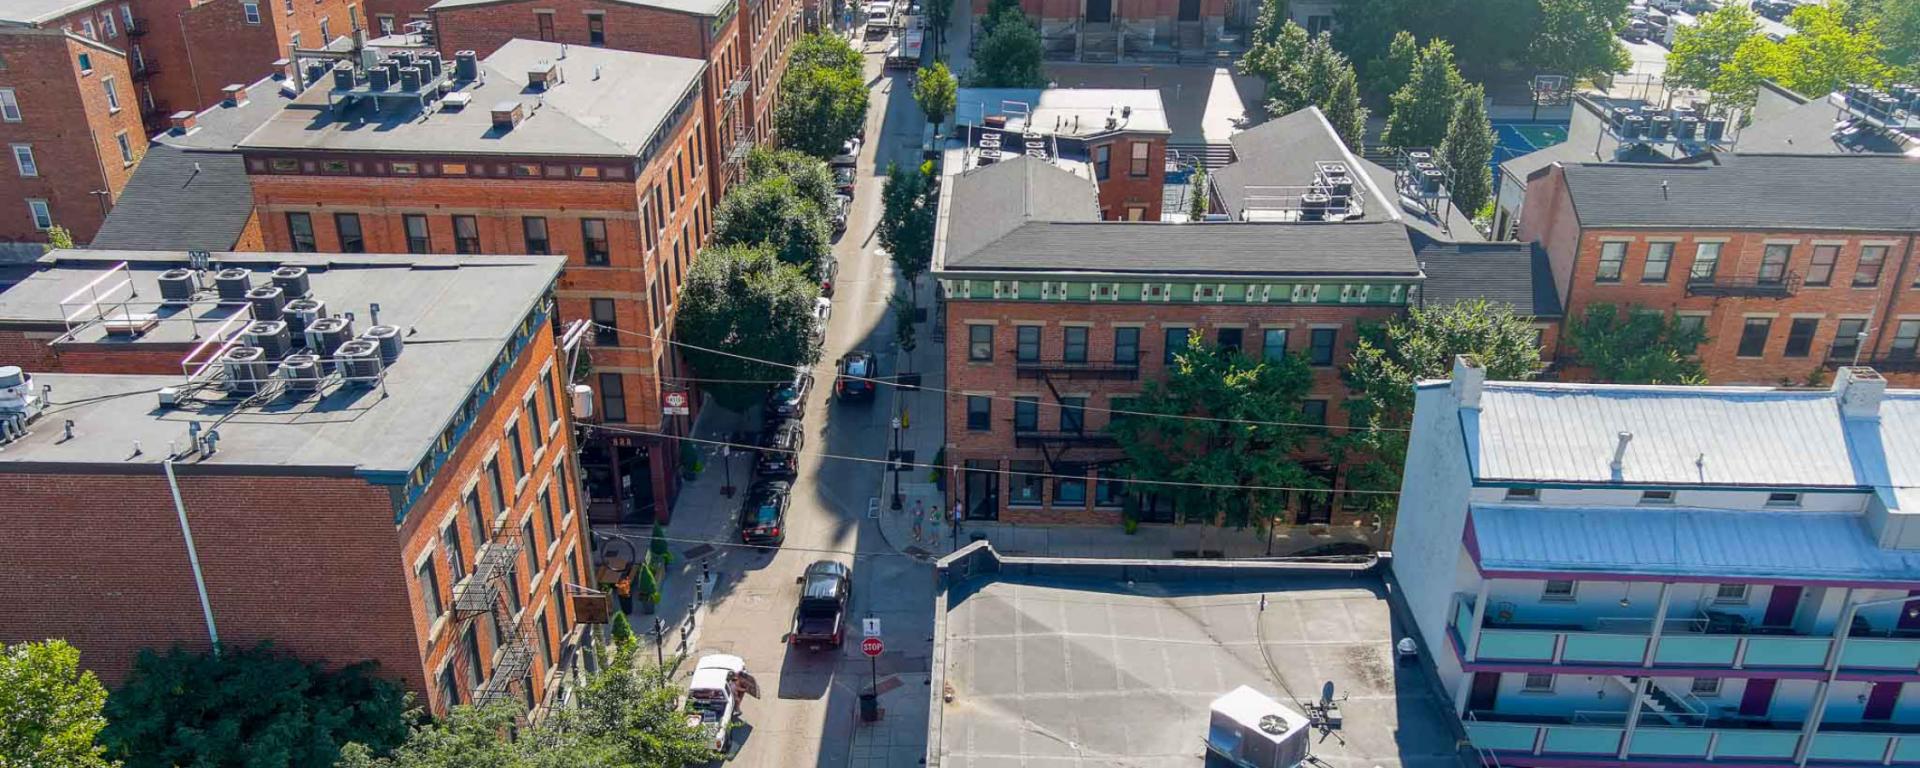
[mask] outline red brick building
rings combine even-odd
[[[339,665],[371,660],[438,713],[452,704],[510,696],[536,706],[568,675],[584,635],[570,587],[591,580],[577,470],[572,463],[565,358],[556,348],[553,294],[562,260],[556,257],[334,256],[215,253],[209,266],[178,252],[57,251],[41,259],[39,271],[0,297],[0,360],[24,369],[27,399],[4,401],[14,425],[0,453],[0,493],[21,523],[0,542],[0,564],[11,581],[0,616],[0,642],[65,637],[109,686],[122,681],[142,647],[274,644],[300,656]],[[25,385],[14,368],[0,385]]]
[[[462,50],[473,50],[483,57],[515,38],[700,59],[708,63],[703,82],[702,123],[706,128],[707,162],[727,172],[712,175],[711,199],[716,202],[749,147],[772,139],[772,110],[791,46],[802,32],[804,0],[763,0],[743,3],[731,0],[443,0],[431,6],[430,12],[442,53],[450,57]]]
[[[1914,239],[1920,232],[1920,158],[1879,155],[1733,155],[1719,155],[1713,163],[1680,166],[1613,163],[1554,164],[1531,175],[1520,221],[1520,239],[1545,246],[1568,317],[1576,321],[1594,304],[1630,306],[1674,315],[1705,330],[1708,340],[1697,352],[1709,378],[1716,383],[1803,384],[1826,379],[1835,365],[1868,364],[1897,382],[1920,382],[1920,299],[1911,288],[1920,278]]]
[[[294,251],[486,254],[561,253],[569,258],[557,292],[559,315],[615,328],[594,334],[588,383],[599,395],[594,419],[640,431],[680,433],[691,418],[662,416],[663,385],[680,375],[678,357],[662,339],[671,337],[677,288],[711,228],[708,146],[700,108],[705,61],[516,39],[473,66],[483,79],[463,79],[456,59],[444,64],[455,90],[443,101],[422,101],[397,90],[375,97],[363,81],[349,90],[317,85],[241,143],[267,247]],[[643,522],[664,517],[678,488],[678,445],[670,438],[622,435],[587,441],[583,460],[596,517],[611,522]]]
[[[999,143],[981,149],[997,152],[996,157],[1017,157],[1033,150],[1083,163],[1097,183],[1098,217],[1108,220],[1157,221],[1161,219],[1167,157],[1166,144],[1171,131],[1157,90],[965,88],[957,93],[955,110],[956,132],[978,148],[981,139]]]
[[[1049,55],[1096,62],[1112,62],[1123,56],[1177,52],[1196,53],[1216,50],[1229,24],[1244,26],[1258,4],[1241,0],[1022,0],[1021,7],[1037,25]],[[986,13],[991,0],[970,0],[978,34],[978,19]]]

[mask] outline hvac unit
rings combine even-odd
[[[1704,121],[1704,137],[1707,142],[1719,142],[1724,138],[1727,122],[1725,118],[1719,117],[1710,117]]]
[[[174,268],[162,272],[158,279],[162,305],[184,305],[189,303],[197,288],[194,270],[182,268]]]
[[[331,316],[317,319],[306,325],[304,335],[307,349],[316,353],[323,353],[328,350],[335,350],[353,338],[352,322],[344,316]]]
[[[284,293],[279,287],[270,285],[251,289],[246,293],[246,299],[251,306],[253,318],[257,320],[278,320],[283,317]]]
[[[593,391],[588,385],[576,384],[569,388],[571,399],[571,408],[573,416],[577,419],[586,419],[591,418],[594,412],[594,404]]]
[[[333,86],[334,90],[351,90],[355,85],[354,67],[351,63],[342,61],[336,64],[332,70]]]
[[[324,302],[318,299],[300,298],[288,302],[284,305],[282,318],[288,322],[290,334],[296,338],[305,339],[305,332],[313,323],[326,316],[326,308]]]
[[[403,347],[402,331],[399,327],[390,325],[377,325],[368,329],[360,338],[373,341],[379,345],[380,358],[384,364],[390,365],[399,357]]]
[[[341,344],[334,353],[334,367],[346,381],[361,384],[370,384],[378,381],[382,367],[379,354],[379,346],[377,342],[366,339],[355,339]]]
[[[1248,686],[1241,687],[1212,701],[1206,742],[1208,749],[1246,768],[1291,768],[1305,762],[1308,758],[1311,728],[1308,719]]]
[[[421,90],[423,80],[421,68],[411,66],[404,66],[399,68],[398,75],[399,88],[404,91],[415,92]]]
[[[368,82],[368,89],[372,91],[385,91],[392,85],[392,74],[385,64],[372,67],[367,70]]]
[[[1301,221],[1320,221],[1324,220],[1331,201],[1328,195],[1318,192],[1307,192],[1301,196]]]
[[[1656,141],[1665,141],[1671,132],[1672,119],[1666,115],[1655,114],[1648,119],[1648,137]]]
[[[287,298],[292,299],[308,298],[310,294],[310,282],[307,268],[298,266],[283,266],[274,270],[271,276],[272,283],[281,289]]]
[[[252,287],[250,280],[251,271],[245,268],[225,268],[215,273],[215,282],[219,303],[224,304],[242,304],[247,302],[247,293]]]
[[[456,51],[454,73],[455,79],[461,81],[470,81],[478,79],[478,60],[477,53],[472,50]]]
[[[302,393],[317,391],[320,387],[324,374],[317,356],[305,353],[288,355],[280,363],[277,369],[278,375],[285,381],[289,392]]]
[[[1700,124],[1698,117],[1690,115],[1684,115],[1675,119],[1673,126],[1675,137],[1681,140],[1693,140],[1698,136]]]
[[[270,364],[260,348],[248,346],[237,346],[229,349],[221,358],[225,374],[224,388],[230,392],[245,394],[256,393],[263,387],[269,376]]]
[[[287,323],[282,320],[260,320],[250,324],[241,332],[246,344],[261,349],[267,360],[278,360],[285,357],[292,351],[293,347]]]
[[[1438,195],[1444,183],[1445,173],[1437,167],[1430,167],[1421,170],[1420,189],[1423,195],[1431,196]]]

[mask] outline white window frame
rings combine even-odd
[[[15,89],[11,88],[0,88],[0,121],[13,123],[22,121],[23,116],[19,106]]]
[[[122,3],[119,7],[127,28],[131,31],[135,25],[134,15],[131,7],[129,3]]]
[[[1554,692],[1555,675],[1548,673],[1524,673],[1522,680],[1521,692],[1532,694],[1549,694]],[[1543,684],[1537,681],[1544,679]]]
[[[144,59],[144,52],[142,48],[139,44],[133,44],[128,47],[132,60],[134,72],[141,72],[146,69]]]
[[[262,21],[259,3],[257,0],[243,0],[242,6],[245,23],[252,25],[260,25]]]
[[[116,133],[115,138],[123,160],[123,165],[132,165],[134,161],[134,156],[131,141],[126,131],[121,131]]]
[[[122,108],[117,90],[117,85],[113,76],[105,76],[102,80],[102,86],[108,102],[110,113],[118,113]]]
[[[293,15],[295,12],[294,0],[283,0],[285,12],[286,15]]]
[[[1715,591],[1711,602],[1715,604],[1748,604],[1750,593],[1749,584],[1719,584],[1715,586]],[[1729,588],[1735,591],[1730,593]]]
[[[86,38],[95,40],[99,39],[94,22],[91,18],[82,20],[82,32]]]
[[[40,231],[50,230],[54,225],[49,203],[46,199],[28,198],[27,203],[36,229]]]
[[[102,28],[104,33],[108,39],[117,39],[118,35],[118,28],[112,13],[109,12],[102,15]]]
[[[11,151],[19,175],[24,178],[36,178],[40,176],[36,159],[30,144],[11,144]]]
[[[1578,582],[1574,580],[1549,579],[1543,583],[1540,601],[1547,602],[1572,602],[1577,600]],[[1564,592],[1555,589],[1556,585],[1566,584]]]
[[[323,18],[319,21],[319,28],[324,44],[331,41],[332,37],[330,33],[330,28],[329,19]]]
[[[1721,693],[1724,679],[1712,677],[1697,677],[1690,682],[1690,693],[1697,697],[1718,697]]]

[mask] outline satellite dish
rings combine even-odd
[[[1329,702],[1333,700],[1335,692],[1335,687],[1333,681],[1329,680],[1323,684],[1322,693],[1322,702]]]
[[[1285,733],[1291,728],[1284,717],[1277,715],[1269,714],[1261,717],[1258,726],[1261,731],[1270,735],[1280,735]]]

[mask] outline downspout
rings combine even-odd
[[[183,48],[186,53],[189,66],[190,81],[192,86],[196,106],[205,102],[197,73],[197,68],[194,59],[187,29],[184,22],[185,11],[176,14],[176,21],[182,35]],[[265,16],[267,10],[263,7],[261,14]]]
[[[212,645],[212,652],[217,657],[220,652],[220,642],[204,579],[181,493],[174,470],[174,457],[168,456],[162,463],[178,518],[194,578],[204,619]]]
[[[1890,283],[1884,309],[1877,328],[1869,326],[1872,333],[1872,343],[1868,348],[1867,359],[1871,360],[1877,352],[1884,337],[1884,332],[1894,315],[1895,303],[1899,294],[1900,282],[1904,277],[1907,266],[1913,257],[1916,237],[1913,233],[1907,236],[1907,245],[1893,279]],[[1869,323],[1874,321],[1870,318]]]

